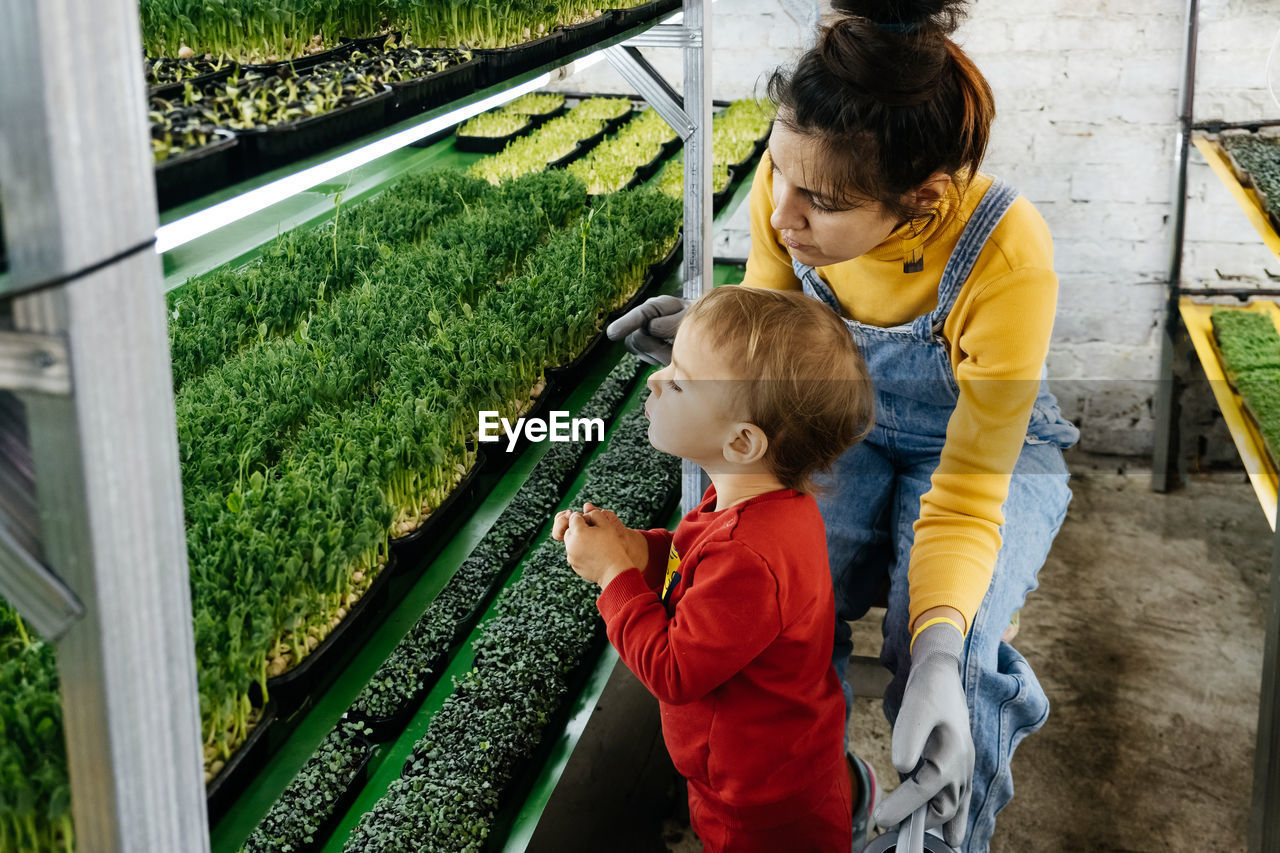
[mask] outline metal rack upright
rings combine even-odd
[[[1183,70],[1179,99],[1179,118],[1174,179],[1173,230],[1167,281],[1167,296],[1156,401],[1156,427],[1152,471],[1152,489],[1158,492],[1168,492],[1179,486],[1178,434],[1179,398],[1183,390],[1176,371],[1188,357],[1188,338],[1181,312],[1182,297],[1197,295],[1246,297],[1278,295],[1278,290],[1183,287],[1182,267],[1187,207],[1187,175],[1193,135],[1240,128],[1255,129],[1280,124],[1280,119],[1245,122],[1195,121],[1194,104],[1199,26],[1199,1],[1187,0]],[[1280,652],[1280,532],[1273,532],[1269,601],[1264,643],[1249,832],[1250,853],[1277,853],[1280,849],[1280,680],[1276,679]]]

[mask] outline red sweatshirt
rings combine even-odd
[[[843,750],[844,698],[832,665],[834,606],[823,523],[815,499],[794,490],[775,491],[719,511],[713,486],[700,506],[683,518],[674,534],[663,529],[643,531],[651,547],[648,567],[619,574],[604,590],[597,601],[609,638],[626,664],[659,700],[664,738],[677,771],[712,791],[730,809],[804,812],[832,787],[836,773],[846,773]]]

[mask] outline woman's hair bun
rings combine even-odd
[[[882,27],[901,29],[906,31],[929,25],[935,26],[948,34],[954,31],[965,14],[966,0],[832,0],[832,7],[836,12],[865,18]]]

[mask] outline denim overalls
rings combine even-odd
[[[891,582],[881,659],[894,675],[883,701],[889,722],[896,720],[909,670],[907,569],[922,496],[929,488],[960,393],[941,328],[986,241],[1018,193],[996,179],[972,215],[942,274],[935,310],[899,327],[882,328],[844,320],[865,359],[875,391],[875,426],[867,439],[844,454],[818,483],[824,490],[818,501],[826,527],[837,614],[834,660],[850,704],[853,692],[844,677],[852,646],[847,621],[862,617],[872,605],[886,572]],[[1048,700],[1024,657],[1000,637],[1037,582],[1036,575],[1062,522],[1071,496],[1061,450],[1077,442],[1079,431],[1062,416],[1043,376],[1025,441],[1011,476],[993,579],[967,636],[962,674],[976,750],[976,764],[964,851],[987,851],[997,812],[1013,797],[1009,762],[1016,744],[1043,724],[1048,714]],[[814,269],[792,260],[805,292],[841,313],[837,298]]]

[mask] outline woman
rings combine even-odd
[[[837,17],[791,71],[775,71],[768,88],[780,111],[751,191],[751,249],[743,285],[803,290],[842,316],[865,358],[876,390],[876,428],[834,465],[820,496],[837,607],[834,662],[843,680],[852,646],[847,621],[863,616],[887,577],[889,592],[881,659],[894,675],[883,704],[893,728],[892,757],[904,781],[874,812],[877,823],[890,827],[927,802],[930,824],[966,851],[987,851],[998,811],[1013,797],[1009,763],[1018,741],[1044,724],[1049,704],[1028,663],[1003,637],[1031,589],[1071,499],[1062,452],[1079,438],[1042,378],[1058,293],[1049,230],[1032,205],[1004,183],[978,172],[995,110],[990,88],[975,66],[952,39],[964,0],[836,0]],[[609,328],[639,354],[660,354],[684,307],[675,297],[657,297]],[[864,823],[875,783],[864,764],[850,755],[850,764]]]

